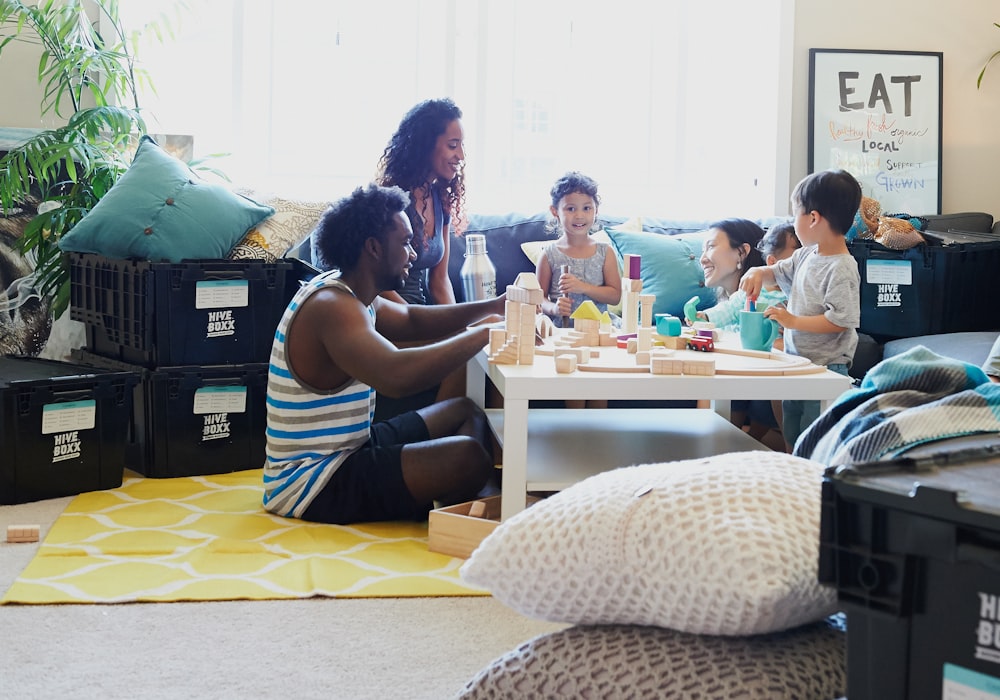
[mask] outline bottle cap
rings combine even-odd
[[[466,237],[466,255],[482,254],[486,254],[486,242],[484,234],[468,234]]]

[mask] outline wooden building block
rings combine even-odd
[[[641,272],[641,256],[634,254],[625,254],[623,257],[623,278],[630,279],[639,279]]]
[[[655,295],[649,294],[639,294],[640,312],[640,327],[651,328],[655,327],[655,321],[653,313],[653,306],[655,302]]]
[[[684,361],[670,357],[657,357],[653,356],[650,362],[650,371],[652,374],[675,375],[679,375],[683,374],[683,367]]]
[[[482,518],[486,516],[486,503],[481,500],[471,502],[468,514],[471,517]]]
[[[695,359],[693,360],[683,360],[683,373],[689,375],[711,376],[715,375],[715,359]]]
[[[23,524],[21,525],[8,525],[6,539],[7,543],[31,543],[39,541],[40,533],[40,526],[35,524]]]
[[[497,328],[491,328],[489,334],[489,353],[491,356],[497,353],[503,346],[506,342],[507,338],[507,334],[505,330]]]
[[[652,327],[639,327],[637,333],[637,342],[639,351],[647,351],[651,349],[652,345],[652,339],[654,331]]]
[[[518,346],[515,337],[513,340],[509,341],[497,352],[490,355],[489,362],[495,364],[507,364],[514,365],[518,364]]]
[[[657,340],[661,342],[665,348],[673,350],[685,349],[687,346],[688,336],[681,335],[676,337],[668,336],[657,336]]]
[[[553,336],[555,331],[555,327],[551,319],[544,314],[536,314],[535,326],[536,334],[543,340]]]
[[[572,354],[561,354],[556,355],[554,360],[556,372],[562,374],[567,374],[572,373],[576,370],[577,362],[577,357]]]

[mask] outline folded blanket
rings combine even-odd
[[[918,346],[884,361],[869,371],[858,388],[845,392],[806,430],[796,444],[794,454],[832,466],[893,458],[919,444],[972,434],[1000,432],[1000,384],[991,383],[980,367],[938,355],[923,346]]]

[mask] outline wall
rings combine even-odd
[[[810,48],[878,49],[943,52],[942,187],[943,212],[984,211],[1000,217],[1000,59],[989,68],[981,90],[976,89],[976,78],[987,58],[1000,48],[1000,30],[992,25],[1000,20],[1000,6],[993,0],[964,0],[960,3],[944,3],[939,0],[917,0],[876,3],[869,0],[840,0],[828,3],[817,0],[797,0],[795,14],[792,135],[790,180],[793,184],[807,173],[808,109],[808,53]]]
[[[943,174],[943,211],[983,210],[1000,218],[1000,105],[1000,60],[990,68],[981,90],[976,90],[976,77],[987,57],[1000,48],[1000,30],[992,25],[1000,20],[1000,9],[995,0],[964,0],[960,3],[945,3],[938,0],[894,0],[878,3],[867,0],[842,0],[832,3],[816,0],[795,1],[791,135],[789,180],[792,185],[807,173],[808,81],[808,49],[813,48],[837,48],[939,51],[944,53]],[[34,80],[34,71],[8,70],[4,78],[4,97],[0,111],[0,126],[39,127],[37,108],[40,91]],[[4,57],[5,65],[35,66],[36,60],[27,48],[7,47],[22,53]]]

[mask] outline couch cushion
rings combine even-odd
[[[541,213],[531,216],[515,213],[504,215],[472,215],[463,236],[452,236],[449,263],[449,276],[455,291],[456,300],[460,302],[465,300],[460,274],[465,255],[465,236],[471,233],[480,233],[486,236],[487,254],[496,269],[497,277],[496,282],[498,292],[505,291],[521,272],[534,271],[534,266],[521,249],[521,244],[530,241],[545,240],[551,238],[546,229],[547,213]]]
[[[668,313],[683,318],[685,303],[694,296],[699,296],[698,309],[713,307],[716,299],[715,289],[705,287],[703,270],[700,263],[701,251],[701,242],[678,236],[626,232],[609,227],[608,232],[620,263],[626,254],[640,255],[641,259],[640,273],[642,282],[642,293],[655,295],[653,314]]]
[[[824,464],[784,454],[763,451],[725,454],[707,458],[624,467],[590,477],[534,505],[500,524],[476,549],[460,570],[466,582],[488,589],[500,601],[528,617],[575,624],[635,624],[659,626],[697,634],[744,635],[773,632],[816,621],[836,610],[836,590],[818,585],[820,501]]]
[[[59,247],[66,252],[93,253],[116,259],[136,258],[157,261],[179,262],[184,259],[225,258],[250,228],[274,213],[274,209],[234,193],[226,187],[204,181],[185,164],[159,147],[149,136],[143,136],[129,169],[88,214],[60,239]]]
[[[769,700],[789,700],[839,697],[847,691],[846,634],[841,615],[816,623],[775,634],[739,638],[693,635],[655,627],[609,625],[573,627],[533,638],[495,660],[475,676],[457,696],[463,700],[494,698],[647,698],[686,700],[693,698],[733,698]]]

